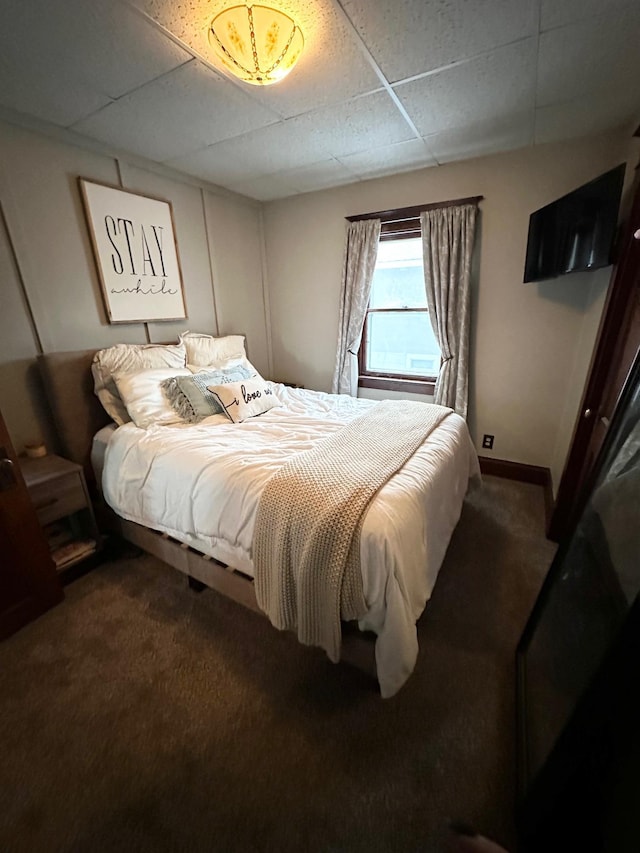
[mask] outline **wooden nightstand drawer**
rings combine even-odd
[[[55,480],[45,481],[31,486],[29,492],[35,507],[38,519],[44,525],[87,507],[87,499],[79,473],[69,473],[55,478]]]

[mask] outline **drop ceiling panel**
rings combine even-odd
[[[160,161],[176,157],[276,121],[278,117],[248,98],[237,88],[228,86],[225,80],[195,60],[124,97],[74,126],[75,130],[114,146]]]
[[[287,183],[281,173],[276,175],[269,175],[252,179],[248,181],[244,181],[237,184],[229,184],[227,188],[233,191],[260,201],[268,201],[295,195],[296,191],[292,186]]]
[[[278,0],[277,7],[295,19],[303,33],[305,44],[301,57],[293,72],[279,85],[262,88],[237,82],[262,104],[278,111],[282,117],[290,117],[380,88],[380,81],[365,58],[344,18],[331,0]],[[217,61],[208,41],[209,25],[216,12],[232,4],[207,0],[192,0],[188,3],[177,3],[173,0],[132,0],[137,7],[189,45],[197,54],[218,68]]]
[[[500,118],[533,109],[535,89],[535,39],[506,47],[495,52],[408,83],[395,86],[395,91],[423,136]]]
[[[184,156],[168,159],[166,164],[188,173],[224,186],[293,168],[308,166],[333,157],[338,158],[372,147],[405,140],[414,136],[409,126],[399,113],[390,97],[384,92],[358,98],[348,102],[294,118]]]
[[[346,28],[343,21],[331,10],[327,26],[323,27],[321,40],[317,44],[306,47],[299,62],[282,84],[265,88],[259,91],[261,102],[277,110],[286,118],[351,98],[355,96],[380,89],[380,80]]]
[[[532,110],[528,112],[509,116],[495,121],[478,123],[453,130],[444,131],[429,137],[426,141],[440,164],[511,150],[533,144],[534,128],[534,115]]]
[[[305,128],[300,128],[295,118],[230,140],[224,141],[188,155],[168,160],[167,165],[224,186],[229,186],[234,183],[317,162],[328,155],[325,150]]]
[[[630,125],[630,130],[634,130],[638,120],[638,101],[636,91],[616,88],[603,90],[597,94],[591,93],[587,96],[569,101],[543,107],[536,110],[535,139],[536,144],[559,141],[599,133],[616,126]]]
[[[281,172],[276,175],[265,175],[261,178],[254,178],[249,181],[243,181],[238,184],[230,184],[228,188],[234,192],[254,198],[260,201],[272,201],[278,198],[286,198],[289,196],[296,195],[297,191],[289,184],[285,180]]]
[[[319,110],[291,120],[314,144],[322,147],[328,154],[338,158],[374,147],[415,138],[414,132],[398,110],[390,96],[385,91],[365,96],[346,102]]]
[[[605,4],[602,0],[563,0],[559,2],[555,0],[541,0],[540,25],[541,32],[602,14],[605,7],[608,14],[615,13],[623,9],[633,7],[638,0],[606,0]]]
[[[385,175],[424,167],[438,165],[436,160],[424,141],[420,139],[413,139],[407,141],[379,147],[349,155],[341,157],[341,162],[354,174],[363,179]]]
[[[83,87],[105,98],[115,98],[180,65],[190,58],[189,54],[128,8],[112,0],[93,4],[82,0],[9,0],[2,4],[3,25],[0,29],[0,53],[9,68],[19,75],[26,68],[34,80],[50,81],[50,86],[59,85],[62,97],[66,85],[75,79],[77,88]],[[66,96],[73,100],[73,91]]]
[[[208,36],[209,24],[216,14],[229,6],[243,5],[242,0],[188,0],[188,2],[176,2],[176,0],[121,0],[131,7],[136,8],[168,30],[203,56],[214,56],[209,47]],[[332,0],[277,0],[273,5],[295,19],[302,31],[305,39],[305,49],[310,46],[314,50],[314,44],[320,39],[334,5]],[[263,5],[271,5],[267,0]]]
[[[32,67],[24,65],[18,69],[9,63],[0,54],[0,105],[65,128],[110,103],[111,99],[96,92],[80,81],[66,78],[65,74],[60,74],[55,78]]]
[[[586,21],[544,33],[540,36],[537,105],[543,106],[580,97],[605,86],[638,89],[636,83],[640,74],[640,6],[619,14],[593,18]]]
[[[211,0],[189,0],[189,2],[175,2],[175,0],[122,0],[127,4],[141,11],[202,55],[208,50],[208,39],[207,28],[216,11],[224,9],[228,5],[236,5],[240,2],[211,2]]]
[[[205,181],[227,187],[233,183],[245,180],[251,180],[262,176],[266,171],[262,168],[250,168],[251,160],[245,155],[240,154],[236,156],[235,145],[223,142],[189,154],[164,161],[166,165]]]
[[[441,162],[532,144],[534,110],[537,105],[537,140],[559,139],[607,129],[640,116],[640,7],[637,0],[367,0],[279,0],[277,5],[297,19],[305,35],[305,51],[292,73],[277,87],[251,87],[217,72],[208,40],[208,27],[213,14],[236,0],[3,0],[0,34],[0,103],[19,121],[18,112],[86,134],[114,149],[165,162],[189,174],[264,199],[344,182],[397,172]],[[368,59],[373,58],[386,73],[411,121],[407,119]],[[416,139],[414,124],[427,140]]]
[[[292,186],[300,193],[318,190],[353,182],[356,176],[340,162],[332,158],[311,165],[283,172],[282,179]]]
[[[396,0],[342,0],[345,10],[389,81],[394,82],[438,68],[457,60],[471,57],[508,43],[533,35],[537,28],[536,0],[484,0],[480,3],[466,0],[411,0],[401,3]]]

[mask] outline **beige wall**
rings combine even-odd
[[[108,325],[77,184],[77,176],[124,186],[129,189],[168,199],[172,203],[189,319],[176,323],[152,323],[147,326],[150,341],[172,340],[185,328],[207,332],[245,332],[250,356],[259,369],[267,374],[270,364],[263,284],[261,213],[259,204],[174,176],[159,174],[153,166],[114,157],[7,124],[0,124],[0,203],[5,216],[0,219],[0,407],[18,451],[29,439],[43,439],[56,446],[34,361],[39,348],[54,351],[107,346],[119,342],[146,342],[144,324]]]
[[[158,173],[157,167],[135,158],[117,157],[7,124],[0,124],[0,341],[0,406],[18,449],[29,439],[54,440],[33,359],[41,346],[46,351],[106,346],[120,341],[145,342],[146,328],[138,324],[112,326],[107,323],[76,181],[78,175],[156,195],[172,201],[189,317],[185,323],[148,324],[150,340],[168,340],[186,327],[201,331],[246,333],[250,357],[263,373],[323,390],[330,388],[336,345],[345,215],[472,195],[484,195],[479,234],[479,276],[474,285],[470,425],[474,437],[495,433],[495,457],[551,467],[556,485],[563,466],[607,287],[609,271],[569,276],[547,284],[521,284],[529,213],[629,156],[628,140],[621,134],[526,150],[389,177],[261,205],[178,176]],[[268,289],[263,280],[263,266],[268,270]]]
[[[473,291],[472,362],[469,428],[477,444],[484,433],[495,434],[494,457],[559,469],[571,417],[564,407],[582,376],[585,352],[591,352],[609,272],[577,274],[538,284],[522,284],[529,213],[628,158],[628,135],[614,134],[591,139],[544,146],[412,172],[272,202],[265,207],[265,232],[271,309],[274,374],[322,390],[329,390],[336,351],[340,284],[346,215],[483,194],[479,232],[479,273]]]

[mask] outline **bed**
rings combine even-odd
[[[156,555],[193,578],[257,610],[253,579],[252,543],[256,513],[265,483],[286,461],[343,428],[375,403],[273,383],[278,406],[236,425],[220,414],[199,424],[150,425],[143,430],[131,422],[116,428],[94,397],[90,369],[93,351],[42,355],[41,368],[66,456],[85,465],[89,475],[95,477],[113,514],[112,522],[122,536]],[[383,698],[392,696],[402,687],[414,668],[418,650],[416,622],[428,602],[470,484],[479,477],[478,461],[464,420],[451,412],[426,438],[420,447],[376,494],[365,515],[359,544],[366,612],[358,622],[359,632],[344,632],[343,659],[362,664],[373,644],[361,642],[366,633],[374,634],[375,671]]]

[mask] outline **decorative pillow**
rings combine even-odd
[[[153,425],[168,425],[182,422],[180,416],[171,406],[162,388],[163,381],[175,376],[191,376],[186,368],[169,368],[165,367],[135,372],[115,373],[114,378],[117,389],[131,419],[139,427],[145,429]]]
[[[179,343],[175,345],[158,345],[154,344],[142,345],[120,344],[100,351],[95,354],[92,365],[92,371],[94,379],[94,390],[106,411],[117,424],[121,425],[131,420],[120,397],[113,375],[117,373],[123,374],[148,369],[171,368],[182,369],[186,368],[186,349],[184,344]]]
[[[281,404],[273,389],[273,384],[259,377],[254,377],[241,382],[208,386],[211,393],[217,397],[222,409],[234,423],[240,423],[250,418],[261,414]]]
[[[229,367],[246,360],[245,340],[243,335],[232,335],[217,337],[187,331],[180,336],[180,342],[186,346],[186,363],[197,368],[205,367],[216,368]]]
[[[165,380],[161,384],[170,404],[182,420],[191,423],[196,423],[211,415],[224,413],[222,408],[216,397],[208,389],[208,385],[222,385],[247,379],[256,374],[242,366],[238,366],[225,370],[208,370],[204,369],[194,375],[184,376],[175,376]]]

